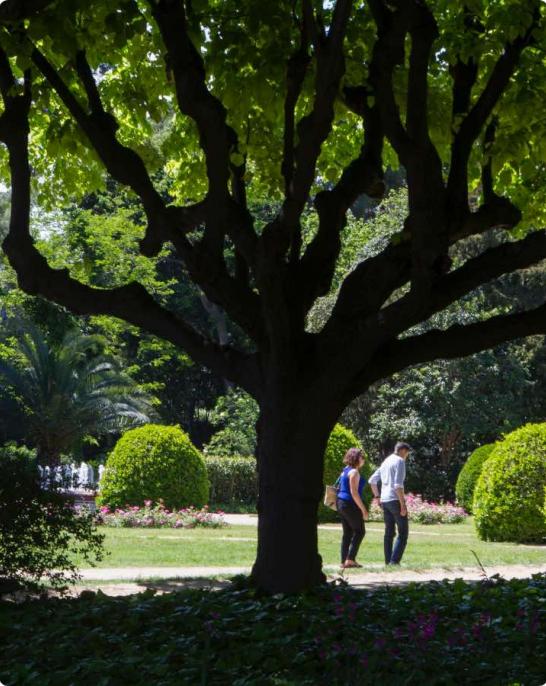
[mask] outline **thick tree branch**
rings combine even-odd
[[[411,48],[409,62],[407,101],[406,126],[409,137],[414,141],[426,146],[431,145],[428,128],[428,72],[433,43],[438,35],[438,31],[435,19],[425,3],[414,2],[409,31],[411,38]]]
[[[534,335],[546,334],[546,304],[537,308],[523,312],[492,317],[484,321],[469,325],[455,325],[443,330],[433,330],[423,334],[402,339],[384,347],[372,361],[370,367],[373,371],[373,379],[367,378],[367,383],[386,377],[411,365],[426,363],[438,359],[448,359],[462,357],[486,350],[507,341]]]
[[[410,146],[410,139],[402,123],[397,103],[394,96],[393,75],[395,67],[404,63],[404,41],[409,28],[410,15],[409,10],[409,3],[397,3],[397,7],[392,11],[383,0],[370,0],[369,4],[377,27],[377,39],[374,46],[369,71],[369,79],[376,97],[385,133],[401,161],[405,166]]]
[[[346,220],[346,213],[349,208],[361,194],[365,193],[374,198],[381,198],[385,189],[383,179],[382,160],[383,134],[378,107],[368,107],[365,102],[366,97],[363,93],[357,98],[356,89],[352,89],[345,95],[352,100],[352,109],[358,108],[363,118],[365,135],[364,143],[359,156],[348,165],[335,187],[330,191],[323,191],[316,196],[315,205],[319,218],[319,225],[317,233],[305,252],[299,270],[298,290],[303,312],[307,313],[316,298],[325,295],[330,289],[341,245],[340,236]],[[358,106],[354,100],[361,99]]]
[[[104,109],[92,72],[83,52],[77,54],[77,71],[86,91],[91,112],[87,112],[43,54],[35,48],[33,52],[33,60],[58,95],[99,155],[108,172],[119,182],[129,186],[141,198],[148,220],[148,229],[142,245],[146,255],[156,254],[163,242],[171,241],[186,264],[192,276],[208,297],[225,309],[244,330],[256,341],[261,337],[258,296],[229,276],[223,258],[209,252],[206,243],[200,250],[194,249],[184,235],[209,217],[209,200],[186,208],[168,207],[154,187],[142,160],[136,152],[120,143],[116,137],[118,125],[114,117]],[[241,221],[242,210],[229,199],[227,205],[233,224]]]
[[[315,179],[316,163],[323,143],[329,135],[334,117],[334,104],[339,93],[339,85],[344,72],[343,43],[348,21],[352,7],[352,0],[337,0],[328,34],[319,39],[316,51],[316,63],[315,96],[312,111],[300,120],[297,126],[298,143],[294,151],[294,168],[288,194],[282,208],[281,221],[271,225],[271,229],[282,229],[283,238],[279,243],[280,253],[284,252],[292,232],[298,228],[300,216],[308,199],[310,189]]]
[[[374,318],[387,299],[398,289],[404,286],[409,280],[411,273],[411,250],[409,236],[402,234],[399,238],[399,242],[389,244],[382,253],[362,262],[345,278],[329,321],[324,328],[322,336],[333,340],[343,336],[345,329],[352,330],[363,326],[368,317]],[[451,245],[472,235],[482,234],[493,228],[511,228],[519,222],[521,215],[518,209],[504,198],[496,197],[494,202],[481,207],[453,232],[449,239]]]
[[[451,207],[466,206],[468,201],[468,163],[472,148],[497,104],[509,85],[509,81],[516,70],[523,50],[532,43],[532,34],[538,24],[540,16],[540,2],[536,3],[534,14],[534,19],[525,33],[505,45],[504,51],[495,64],[485,86],[480,95],[468,113],[462,120],[453,140],[451,151],[451,160],[447,188],[449,200]],[[476,77],[470,72],[466,77],[468,84],[465,88],[468,92]]]
[[[304,80],[310,61],[309,49],[310,35],[313,29],[309,26],[310,22],[314,27],[314,17],[308,1],[303,0],[303,14],[300,24],[300,46],[288,60],[286,70],[286,92],[284,106],[283,160],[281,169],[284,180],[285,190],[285,196],[288,197],[292,192],[292,183],[294,172],[295,157],[294,152],[295,120],[295,109],[300,95]],[[312,14],[309,18],[309,9]]]
[[[176,315],[160,306],[140,284],[134,283],[114,289],[98,289],[87,286],[70,277],[67,270],[52,269],[35,247],[29,231],[31,174],[28,156],[28,115],[31,101],[28,77],[23,95],[13,95],[6,88],[9,82],[9,63],[4,53],[0,51],[0,84],[5,108],[0,121],[7,122],[6,126],[0,125],[1,138],[8,148],[12,190],[9,231],[3,245],[6,255],[17,273],[20,286],[29,294],[39,294],[69,308],[78,314],[106,314],[118,317],[170,341],[183,348],[197,361],[210,367],[222,375],[240,384],[251,392],[257,393],[255,370],[252,358],[234,349],[220,346],[200,334]]]
[[[428,319],[434,314],[443,310],[480,286],[501,276],[530,266],[546,259],[546,231],[542,230],[532,233],[522,240],[503,244],[485,251],[478,256],[468,261],[456,270],[440,279],[430,299],[423,301],[412,291],[381,311],[380,316],[382,329],[392,338],[413,326]]]
[[[245,208],[239,208],[229,193],[229,185],[231,168],[230,156],[237,151],[238,141],[236,133],[227,123],[227,112],[220,100],[211,93],[207,86],[203,59],[189,37],[186,14],[182,0],[148,0],[167,51],[167,69],[173,73],[178,104],[182,113],[190,117],[197,125],[201,146],[205,155],[209,188],[207,198],[210,203],[203,241],[203,249],[216,264],[223,260],[224,235],[228,234],[245,260],[250,270],[254,268],[257,243],[257,237]]]
[[[128,186],[141,198],[149,222],[154,223],[157,218],[165,215],[165,203],[153,185],[142,160],[135,151],[119,143],[116,137],[118,125],[114,117],[104,110],[91,71],[83,53],[79,53],[77,59],[77,69],[89,98],[90,112],[86,110],[62,79],[56,69],[36,47],[32,54],[33,61],[52,87],[97,152],[109,174],[120,183]],[[155,230],[160,231],[159,223],[155,224]]]

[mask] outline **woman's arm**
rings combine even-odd
[[[368,518],[368,511],[363,502],[359,494],[358,489],[360,475],[357,469],[352,469],[349,474],[349,479],[350,491],[353,499],[357,506],[361,509],[364,519],[367,520]]]

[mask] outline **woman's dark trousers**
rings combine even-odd
[[[343,500],[338,498],[336,503],[337,509],[342,521],[343,533],[341,547],[341,562],[343,563],[348,559],[355,560],[361,543],[365,535],[365,527],[362,512],[354,502]]]
[[[402,517],[400,502],[396,500],[381,503],[383,509],[385,526],[384,541],[384,546],[385,564],[399,564],[402,558],[407,542],[409,530],[407,515]],[[398,530],[398,535],[393,550],[393,543],[395,532],[395,525]]]

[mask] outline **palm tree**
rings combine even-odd
[[[50,345],[40,330],[30,324],[18,325],[16,333],[19,357],[16,362],[0,361],[0,372],[15,394],[25,422],[26,435],[36,448],[39,464],[52,466],[58,464],[61,454],[74,450],[85,437],[116,433],[135,425],[147,422],[152,411],[149,400],[138,388],[134,381],[121,371],[114,359],[101,353],[103,342],[100,336],[83,336],[79,332],[66,334],[60,345]]]

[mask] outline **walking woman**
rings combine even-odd
[[[346,466],[341,473],[339,489],[337,496],[336,507],[342,521],[343,533],[341,548],[341,568],[361,567],[356,558],[361,543],[365,535],[365,529],[364,520],[368,520],[368,511],[362,500],[362,492],[366,482],[359,472],[364,463],[364,452],[357,448],[352,448],[347,451],[343,461]]]

